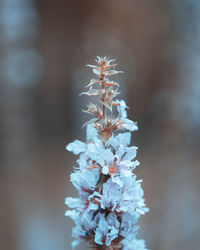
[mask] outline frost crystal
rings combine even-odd
[[[131,139],[131,132],[138,130],[137,124],[127,118],[126,103],[122,100],[113,100],[118,94],[119,84],[109,79],[109,77],[122,72],[111,69],[117,65],[113,61],[105,57],[97,57],[96,61],[98,65],[86,65],[92,68],[93,72],[97,75],[97,79],[92,79],[87,86],[90,89],[86,92],[80,93],[90,96],[98,96],[100,100],[101,108],[94,104],[90,103],[85,111],[95,117],[85,124],[86,128],[86,143],[76,140],[66,146],[66,150],[70,151],[79,156],[75,170],[70,179],[72,183],[79,193],[79,198],[66,197],[65,204],[73,210],[67,210],[65,215],[71,217],[75,224],[71,235],[76,239],[72,244],[73,249],[84,239],[89,241],[94,246],[102,246],[106,249],[145,250],[145,242],[136,238],[138,228],[137,223],[139,217],[149,211],[145,205],[143,195],[143,190],[141,186],[141,180],[136,180],[136,176],[133,171],[140,163],[136,160],[137,146],[129,146]],[[118,116],[114,119],[112,113],[113,106],[117,106]],[[93,88],[99,85],[97,89]]]

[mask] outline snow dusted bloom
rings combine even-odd
[[[134,170],[140,163],[135,159],[138,147],[134,146],[129,146],[131,139],[131,132],[138,130],[137,124],[127,118],[126,103],[122,100],[114,99],[118,94],[119,83],[110,80],[110,77],[123,72],[113,69],[116,65],[113,60],[103,57],[97,57],[96,61],[98,65],[88,65],[98,77],[91,80],[87,86],[88,90],[80,95],[96,96],[100,99],[101,109],[97,104],[90,103],[84,111],[92,115],[92,119],[84,124],[86,127],[86,142],[76,140],[66,146],[66,150],[70,151],[79,156],[76,167],[71,175],[71,181],[79,193],[79,198],[66,197],[65,204],[73,210],[67,210],[65,215],[71,217],[75,224],[71,235],[76,239],[72,243],[72,248],[74,248],[79,244],[81,240],[88,240],[95,250],[98,246],[102,246],[106,249],[142,250],[146,249],[144,240],[138,240],[136,236],[138,229],[137,222],[140,216],[145,214],[148,210],[145,205],[143,195],[143,190],[141,186],[141,180],[137,180]],[[114,118],[112,112],[114,106],[117,106],[118,116]]]

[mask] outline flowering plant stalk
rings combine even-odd
[[[110,60],[105,57],[97,57],[96,61],[98,65],[86,65],[92,68],[93,72],[97,75],[97,79],[92,79],[87,86],[90,89],[86,92],[81,93],[81,95],[95,96],[99,97],[101,108],[98,105],[90,103],[85,111],[94,116],[91,120],[85,123],[86,129],[86,143],[76,140],[66,146],[66,150],[72,152],[76,155],[80,155],[77,161],[79,167],[74,167],[74,171],[70,178],[72,183],[79,192],[79,198],[66,197],[65,204],[73,210],[67,210],[65,215],[71,217],[75,224],[75,226],[72,231],[72,236],[76,239],[72,243],[72,248],[74,248],[84,239],[89,241],[92,249],[109,249],[115,250],[119,249],[130,250],[146,250],[144,240],[138,240],[136,236],[138,229],[137,222],[139,217],[148,211],[145,205],[143,197],[143,190],[141,186],[141,180],[136,180],[136,175],[132,172],[140,163],[135,159],[137,151],[137,146],[129,146],[131,138],[131,132],[138,130],[137,124],[127,118],[126,103],[122,100],[114,99],[118,94],[119,83],[111,81],[109,77],[123,72],[115,70],[114,60]],[[114,117],[112,110],[116,106],[118,113],[117,117]]]

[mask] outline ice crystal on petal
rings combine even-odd
[[[148,212],[143,195],[143,190],[141,184],[141,180],[137,180],[133,170],[140,164],[136,157],[138,148],[135,146],[130,146],[131,136],[131,132],[138,130],[137,124],[131,120],[127,118],[127,106],[125,101],[114,99],[119,94],[118,91],[119,84],[109,78],[121,72],[112,68],[116,66],[113,61],[105,57],[97,57],[96,61],[98,65],[88,65],[97,76],[98,79],[92,79],[86,87],[90,89],[86,92],[80,93],[90,96],[98,96],[101,107],[96,104],[90,103],[84,111],[95,117],[85,123],[83,127],[86,126],[86,143],[76,140],[66,145],[66,150],[78,155],[77,164],[73,167],[74,171],[70,177],[71,182],[78,191],[79,198],[66,197],[65,204],[72,210],[67,210],[65,215],[69,217],[74,221],[75,225],[72,231],[72,236],[76,239],[71,244],[73,249],[84,239],[89,240],[91,244],[115,247],[126,250],[147,250],[144,241],[136,238],[138,228],[137,223],[140,216]],[[118,114],[117,117],[113,117],[112,110],[117,107]],[[99,85],[97,89],[94,88]]]

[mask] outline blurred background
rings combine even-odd
[[[136,172],[138,178],[142,178],[146,201],[150,211],[147,215],[142,217],[139,222],[141,226],[139,236],[145,239],[148,248],[154,250],[200,250],[200,222],[199,217],[200,201],[199,196],[200,178],[200,82],[200,0],[104,0],[100,1],[84,0],[59,0],[55,1],[41,0],[0,0],[0,135],[0,193],[1,197],[0,214],[0,249],[13,250],[58,250],[70,249],[72,221],[64,216],[65,210],[64,197],[78,195],[68,179],[76,159],[73,155],[65,151],[65,145],[76,138],[84,140],[85,132],[80,126],[90,118],[81,111],[90,100],[86,97],[78,96],[93,74],[84,66],[88,63],[92,64],[95,56],[107,56],[116,59],[120,69],[126,73],[117,77],[121,85],[121,98],[125,99],[129,107],[128,116],[139,124],[140,130],[133,134],[132,144],[139,146],[138,159],[141,163]],[[77,249],[86,250],[88,245],[82,244]]]

